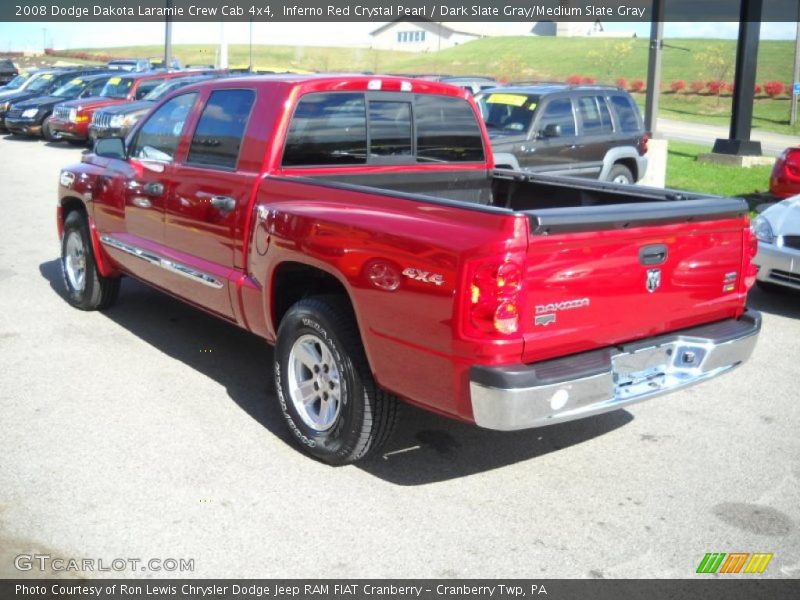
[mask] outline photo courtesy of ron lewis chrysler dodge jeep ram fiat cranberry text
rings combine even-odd
[[[392,432],[399,399],[457,419],[500,431],[531,428],[598,414],[720,375],[747,360],[759,335],[761,316],[744,305],[756,274],[751,261],[756,249],[744,200],[495,169],[487,133],[470,93],[442,83],[394,77],[282,75],[211,80],[183,87],[160,101],[126,138],[102,138],[82,161],[61,171],[57,220],[68,300],[81,310],[106,309],[116,300],[121,275],[133,276],[275,344],[273,371],[278,403],[295,440],[310,454],[330,464],[346,464],[375,452]]]

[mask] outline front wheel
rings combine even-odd
[[[51,142],[57,139],[53,133],[51,129],[50,122],[50,117],[46,117],[43,122],[41,131],[43,139]]]
[[[352,309],[345,299],[337,296],[319,296],[303,299],[292,306],[281,321],[275,351],[274,368],[276,391],[283,415],[294,438],[306,452],[331,465],[342,465],[360,460],[377,451],[389,437],[397,418],[397,399],[377,386],[373,378],[365,355]]]
[[[98,272],[92,247],[88,223],[86,217],[78,211],[71,211],[65,220],[61,252],[61,267],[68,300],[74,307],[84,310],[101,310],[109,307],[116,301],[119,291],[120,279],[104,277]]]

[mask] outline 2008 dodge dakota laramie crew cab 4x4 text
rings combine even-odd
[[[376,450],[389,434],[396,417],[397,398],[486,428],[509,430],[541,426],[607,411],[723,373],[747,359],[757,339],[761,316],[745,309],[745,297],[756,276],[751,261],[756,249],[744,201],[494,169],[488,137],[468,92],[440,83],[391,77],[282,75],[217,80],[186,86],[162,101],[127,137],[99,140],[93,152],[60,174],[58,217],[64,279],[70,303],[81,309],[103,309],[115,302],[121,275],[131,275],[275,343],[274,377],[281,410],[296,440],[311,454],[331,464],[350,463]]]

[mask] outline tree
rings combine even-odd
[[[711,77],[712,82],[725,82],[733,69],[733,56],[730,49],[718,44],[710,44],[708,48],[705,52],[700,53],[697,57],[698,62],[703,65],[704,69]],[[720,95],[724,88],[721,86],[709,86],[709,90],[717,97],[717,105],[720,100]]]

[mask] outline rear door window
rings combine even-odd
[[[305,95],[298,103],[287,136],[283,158],[283,166],[315,166],[367,164],[367,154],[366,103],[363,93],[314,93]]]
[[[633,102],[628,96],[620,94],[610,95],[611,104],[616,114],[621,131],[628,133],[633,133],[638,132],[641,128],[638,109],[634,106]]]
[[[475,115],[469,104],[464,99],[429,95],[421,95],[416,98],[414,109],[417,145],[417,162],[476,162],[485,160],[481,131]]]
[[[541,132],[549,125],[559,125],[561,130],[561,136],[564,137],[576,136],[576,131],[575,120],[572,108],[572,103],[569,98],[553,99],[546,105],[538,124],[538,128]]]
[[[200,166],[232,169],[236,168],[242,142],[255,96],[254,90],[245,89],[213,90],[204,108],[193,136],[188,156],[187,163]]]
[[[581,121],[582,133],[586,135],[593,135],[611,133],[613,128],[608,108],[606,104],[605,99],[601,96],[581,96],[577,98],[577,107],[579,116]]]

